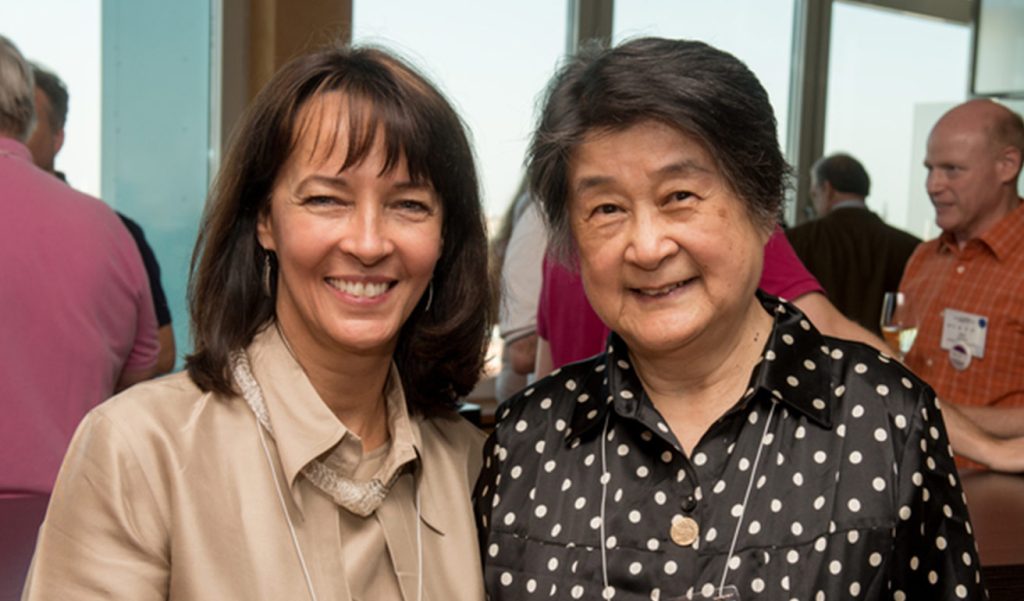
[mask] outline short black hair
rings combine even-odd
[[[857,195],[866,198],[870,192],[870,177],[861,163],[849,154],[843,153],[836,153],[819,159],[812,167],[812,174],[817,185],[827,182],[838,192]]]
[[[203,216],[191,266],[189,298],[195,352],[186,359],[188,373],[199,388],[232,395],[234,387],[229,368],[229,353],[248,346],[259,329],[274,318],[277,265],[257,241],[257,223],[268,208],[274,183],[294,149],[300,129],[306,125],[300,117],[303,108],[324,94],[341,92],[348,100],[337,123],[347,125],[349,137],[344,168],[358,163],[372,152],[379,138],[386,152],[384,170],[396,168],[404,159],[413,180],[429,182],[441,200],[443,248],[434,270],[431,307],[423,299],[402,326],[394,353],[409,409],[427,414],[454,407],[458,399],[468,394],[479,380],[494,312],[488,277],[486,232],[473,156],[464,125],[443,95],[412,67],[382,49],[331,47],[296,58],[281,69],[258,95],[237,126]],[[264,293],[263,276],[265,261],[271,263],[271,295]]]
[[[573,153],[589,132],[596,130],[620,131],[644,121],[658,121],[700,140],[755,221],[769,229],[777,221],[791,173],[778,144],[776,120],[766,92],[752,72],[737,57],[701,42],[648,37],[632,40],[610,49],[590,44],[560,69],[549,85],[540,120],[529,149],[528,168],[531,190],[543,204],[550,231],[551,249],[562,259],[571,255],[571,237],[568,225],[568,167]]]
[[[43,68],[37,64],[32,64],[35,81],[35,86],[45,94],[50,103],[49,124],[52,130],[56,132],[65,127],[69,103],[69,95],[65,84],[56,74]]]

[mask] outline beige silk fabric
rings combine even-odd
[[[361,517],[368,517],[380,506],[401,470],[416,460],[416,452],[404,396],[396,388],[399,377],[395,370],[390,370],[385,385],[384,398],[386,405],[388,440],[390,450],[375,472],[369,473],[360,478],[353,478],[353,469],[359,465],[362,455],[362,441],[355,433],[348,433],[339,444],[322,459],[314,459],[306,464],[301,473],[314,485],[333,499],[336,504]],[[261,387],[252,374],[252,369],[247,352],[231,354],[230,362],[235,381],[247,403],[266,432],[273,434],[274,429],[269,420],[267,407]]]
[[[23,599],[199,599],[300,600],[310,598],[258,434],[256,418],[243,399],[201,392],[183,372],[131,388],[91,412],[79,427],[62,468],[41,533]],[[459,417],[408,418],[410,442],[397,435],[383,452],[363,456],[358,440],[323,404],[273,326],[259,333],[248,351],[254,375],[263,393],[274,434],[265,438],[319,600],[417,600],[416,488],[420,490],[424,600],[478,601],[484,598],[470,494],[480,466],[481,433]],[[350,470],[355,480],[378,472],[408,441],[416,458],[405,466],[378,510],[364,519],[342,508],[300,473],[316,457]],[[388,386],[389,407],[406,407],[397,373],[392,369]]]

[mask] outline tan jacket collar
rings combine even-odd
[[[348,431],[320,398],[303,370],[287,347],[277,328],[272,324],[257,333],[247,351],[254,376],[262,390],[286,482],[292,487],[298,474],[307,463],[325,453],[339,443]]]
[[[262,389],[285,479],[299,507],[295,486],[296,477],[308,463],[333,449],[347,436],[354,436],[320,398],[307,376],[288,348],[277,327],[272,324],[258,332],[247,351],[255,378]],[[447,529],[444,507],[444,490],[437,488],[443,484],[428,462],[423,460],[422,416],[410,417],[397,367],[392,362],[385,389],[391,446],[384,464],[386,479],[412,462],[419,461],[417,484],[420,488],[421,516],[430,527],[442,533]]]

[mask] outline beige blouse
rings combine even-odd
[[[63,464],[39,539],[23,599],[191,599],[302,600],[311,598],[261,443],[256,418],[243,399],[200,392],[183,372],[134,387],[93,410],[79,427]],[[482,578],[470,496],[480,465],[481,434],[462,418],[409,418],[396,371],[389,376],[388,406],[401,408],[401,416],[389,415],[392,439],[386,448],[363,456],[360,443],[321,401],[274,327],[260,333],[248,350],[254,376],[262,389],[274,434],[266,439],[317,599],[367,601],[394,599],[416,601],[419,580],[417,530],[422,538],[423,601],[483,600]],[[396,460],[401,474],[376,512],[364,519],[342,508],[299,472],[311,460],[326,457],[359,479]],[[417,529],[416,487],[420,492],[420,525]]]

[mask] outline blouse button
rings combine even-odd
[[[682,516],[677,516],[672,523],[670,531],[670,536],[674,543],[680,546],[689,546],[693,544],[699,535],[699,527],[696,521],[691,518]]]
[[[695,497],[691,494],[684,498],[681,503],[680,506],[683,511],[687,513],[691,513],[696,508],[697,504]]]

